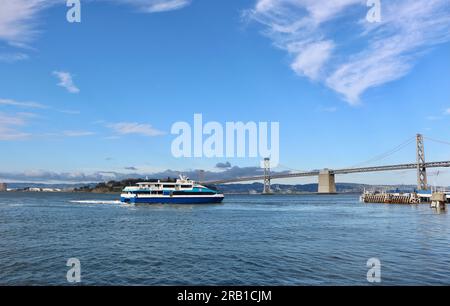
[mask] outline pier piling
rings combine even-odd
[[[431,206],[432,208],[436,208],[444,210],[446,205],[446,194],[442,192],[436,192],[432,194],[431,202]]]

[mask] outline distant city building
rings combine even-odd
[[[4,192],[7,191],[7,184],[5,183],[0,183],[0,192]]]
[[[23,189],[23,191],[28,192],[62,192],[62,189],[56,188],[50,188],[32,187],[27,187]]]

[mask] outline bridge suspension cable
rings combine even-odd
[[[449,141],[434,139],[430,137],[426,136],[424,136],[425,139],[438,143],[449,145],[450,145],[450,142]]]
[[[365,165],[369,165],[376,162],[383,160],[395,154],[416,141],[416,137],[414,136],[409,138],[395,147],[381,154],[375,156],[365,161],[353,165],[347,168],[355,168],[360,167]],[[298,169],[294,169],[289,167],[285,165],[279,164],[278,168],[286,169],[290,171],[297,172],[305,172],[308,170]],[[441,140],[430,138],[432,137],[424,136],[425,139],[435,142],[443,144],[450,145],[450,141]]]
[[[348,168],[353,168],[360,167],[364,165],[366,165],[382,160],[396,153],[406,147],[412,143],[416,140],[416,137],[411,137],[397,146],[389,150],[370,159],[360,163],[354,165]]]
[[[248,177],[243,177],[205,182],[211,184],[224,184],[234,182],[252,181],[261,180],[265,180],[265,187],[268,186],[267,190],[270,192],[270,179],[284,179],[296,177],[305,177],[318,176],[319,180],[319,193],[336,193],[335,186],[334,176],[338,175],[356,173],[389,171],[397,170],[402,175],[410,170],[416,170],[418,174],[418,190],[427,190],[426,173],[426,169],[431,168],[441,168],[445,167],[450,168],[450,161],[445,161],[425,162],[423,140],[424,138],[422,134],[418,134],[403,142],[395,147],[364,162],[358,165],[362,165],[382,160],[392,155],[401,150],[416,140],[416,153],[417,161],[406,164],[400,164],[376,166],[371,166],[357,167],[357,165],[348,168],[316,170],[308,171],[284,173],[270,173],[270,168],[269,159],[265,159],[266,163],[264,175],[260,175]],[[450,142],[446,141],[438,140],[426,137],[429,140],[450,145]],[[293,170],[292,168],[281,165],[279,166]]]
[[[282,169],[286,169],[290,171],[297,172],[306,172],[307,170],[294,169],[285,165],[279,164],[278,163],[277,169],[281,168]]]

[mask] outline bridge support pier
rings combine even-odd
[[[323,170],[319,172],[318,189],[318,193],[323,194],[331,194],[336,193],[335,175],[328,170]]]

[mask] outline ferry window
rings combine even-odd
[[[174,188],[174,185],[163,185],[163,188]]]
[[[213,192],[192,192],[178,191],[180,192],[175,191],[174,193],[173,191],[173,195],[215,195],[215,193]]]
[[[181,188],[190,188],[193,186],[189,185],[181,185]]]

